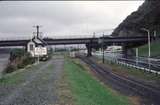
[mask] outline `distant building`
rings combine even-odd
[[[117,52],[122,51],[122,46],[108,46],[106,50],[106,52]]]
[[[29,52],[30,53],[32,57],[43,56],[43,55],[47,55],[47,46],[46,42],[42,39],[38,37],[34,37],[28,42],[27,47],[27,52]]]

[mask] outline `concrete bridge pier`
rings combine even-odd
[[[87,52],[87,57],[93,56],[92,55],[92,48],[91,44],[86,44]]]
[[[135,56],[135,51],[131,48],[126,47],[128,46],[124,46],[122,47],[123,57],[126,58],[131,58]]]

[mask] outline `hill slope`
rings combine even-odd
[[[152,32],[151,34],[153,35],[153,31],[156,30],[159,35],[160,33],[160,1],[158,0],[146,0],[138,9],[138,10],[132,13],[121,23],[119,25],[113,32],[112,35],[115,36],[135,36],[146,35],[147,33],[141,30],[141,28],[145,28],[150,30]]]
[[[151,44],[151,57],[160,57],[160,41],[156,41],[152,43]],[[148,54],[148,44],[145,45],[140,47],[139,48],[139,55],[142,56],[146,56],[147,58]]]

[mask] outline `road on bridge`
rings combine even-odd
[[[56,89],[57,82],[61,77],[62,75],[64,59],[62,57],[56,56],[58,57],[54,57],[52,60],[45,62],[40,62],[40,64],[35,65],[32,67],[25,69],[27,70],[18,71],[14,74],[7,77],[8,78],[4,80],[6,82],[3,82],[3,80],[0,82],[0,105],[53,105],[57,103],[58,103],[57,88]]]

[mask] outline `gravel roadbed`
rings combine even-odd
[[[58,103],[58,97],[56,91],[57,91],[56,87],[57,87],[56,81],[57,81],[61,78],[62,70],[63,70],[64,58],[62,57],[55,57],[49,61],[36,65],[36,67],[35,68],[29,68],[34,70],[30,70],[22,71],[24,72],[19,75],[23,75],[22,81],[18,83],[14,84],[0,84],[0,105],[53,105],[57,103]]]

